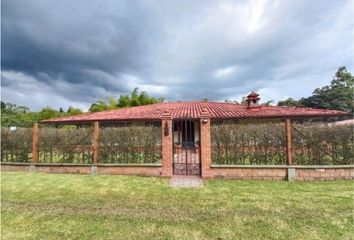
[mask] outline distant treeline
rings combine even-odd
[[[80,114],[84,112],[78,108],[70,107],[66,110],[63,110],[63,108],[55,109],[51,107],[45,107],[38,112],[34,112],[30,111],[28,107],[22,106],[18,106],[14,104],[1,101],[1,126],[20,126],[24,127],[32,125],[32,123],[47,119]],[[98,101],[90,105],[89,112],[95,112],[108,110],[128,107],[144,105],[156,103],[165,101],[163,98],[159,98],[151,97],[147,92],[143,91],[140,93],[138,92],[138,88],[135,88],[130,95],[122,95],[117,99],[113,97],[109,97],[106,99]]]

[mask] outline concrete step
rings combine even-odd
[[[203,187],[203,180],[198,176],[177,175],[176,175],[174,175],[170,180],[170,186],[174,188],[194,188]]]

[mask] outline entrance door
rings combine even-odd
[[[173,173],[176,175],[200,175],[200,150],[199,121],[191,120],[175,120],[173,124]]]

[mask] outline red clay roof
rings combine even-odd
[[[261,106],[254,108],[248,109],[246,105],[240,105],[231,103],[198,101],[192,102],[178,102],[160,103],[142,106],[132,107],[93,113],[89,113],[41,121],[46,123],[81,122],[101,121],[120,120],[158,120],[162,118],[162,115],[171,115],[172,119],[184,118],[197,119],[201,118],[202,111],[204,110],[202,117],[209,113],[210,117],[214,119],[227,119],[234,118],[238,119],[253,118],[278,118],[287,117],[291,118],[302,117],[327,117],[348,115],[347,113],[342,111],[305,108],[283,107],[273,106]]]

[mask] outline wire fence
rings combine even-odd
[[[162,135],[161,122],[158,122],[102,122],[100,125],[100,140],[99,162],[104,163],[119,163],[134,164],[157,163],[161,163],[162,156],[161,133]]]
[[[298,165],[340,165],[353,164],[354,158],[354,148],[353,129],[353,125],[339,125],[332,123],[318,122],[304,121],[306,122],[292,124],[293,128],[292,130],[293,134],[292,138],[293,144],[293,164]]]
[[[59,124],[53,125],[45,124],[41,124],[39,128],[39,163],[92,163],[92,139],[93,129],[92,124],[80,125],[69,125]]]
[[[9,128],[1,127],[1,162],[30,162],[32,158],[32,128],[24,128],[16,127]]]
[[[227,120],[223,121],[212,121],[211,127],[212,153],[212,163],[223,165],[286,165],[286,138],[284,122],[279,120],[263,121],[236,121]],[[162,135],[161,122],[100,122],[98,163],[129,164],[152,164],[161,163],[162,155],[162,148],[161,139]],[[304,122],[294,121],[292,125],[292,142],[293,164],[298,165],[337,165],[354,164],[354,148],[353,125],[340,125],[326,122],[302,121]],[[93,153],[93,124],[70,125],[58,124],[39,124],[39,163],[92,163]],[[32,128],[3,128],[1,130],[1,162],[32,162]]]
[[[286,164],[285,133],[284,124],[278,121],[264,122],[264,121],[250,123],[230,120],[223,121],[212,121],[211,129],[212,151],[212,164],[229,165],[248,165],[252,164],[273,165],[282,165]]]
[[[234,164],[247,165],[284,165],[287,163],[286,158],[286,140],[285,127],[283,122],[254,123],[250,122],[230,121],[213,121],[211,126],[212,146],[212,164],[230,165]],[[339,165],[354,164],[354,150],[353,125],[339,125],[334,123],[308,120],[309,121],[296,121],[292,123],[292,153],[294,165]]]

